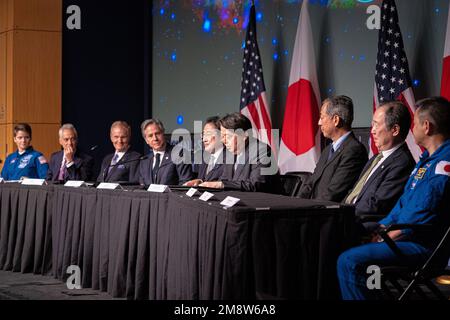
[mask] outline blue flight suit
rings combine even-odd
[[[426,238],[414,234],[410,229],[402,231],[402,238],[395,242],[405,256],[409,257],[411,262],[423,262],[431,252],[431,248],[435,247],[450,222],[450,172],[450,140],[446,140],[431,156],[425,150],[405,186],[403,194],[389,214],[378,223],[387,226],[394,224],[432,224],[433,231]],[[367,286],[367,280],[373,273],[367,272],[368,266],[373,265],[382,266],[402,263],[394,253],[384,242],[368,244],[349,249],[340,255],[337,266],[338,277],[343,299],[352,300],[377,299],[379,291],[375,289],[370,290]]]
[[[11,154],[6,158],[4,166],[1,172],[1,177],[5,180],[19,180],[23,177],[32,178],[45,179],[47,172],[49,167],[46,159],[41,152],[36,151],[30,146],[22,155],[17,151]]]

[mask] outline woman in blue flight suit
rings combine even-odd
[[[24,123],[18,124],[14,127],[14,141],[17,146],[17,151],[11,154],[6,158],[4,166],[1,172],[1,177],[5,180],[19,180],[25,178],[34,178],[45,179],[48,168],[48,164],[46,159],[41,152],[35,151],[31,145],[32,133],[30,125]]]

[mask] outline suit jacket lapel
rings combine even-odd
[[[104,175],[104,181],[107,183],[112,175],[112,174],[115,169],[115,167],[112,167],[110,172],[108,174],[109,168],[109,167],[111,164],[112,159],[114,155],[114,153],[112,154],[107,156],[105,160],[106,167],[102,168],[103,171],[102,172]]]
[[[171,162],[170,154],[169,154],[166,152],[165,151],[163,158],[159,161],[161,161],[160,164],[159,170],[163,167],[169,165]]]
[[[322,153],[323,157],[319,157],[319,162],[316,167],[317,174],[315,174],[315,178],[313,182],[313,190],[315,186],[315,185],[320,179],[324,172],[326,168],[340,156],[340,154],[344,148],[354,137],[353,133],[351,133],[334,153],[329,161],[327,158],[330,151],[330,148],[332,148],[332,144],[330,144],[324,149]]]
[[[381,164],[372,174],[366,182],[363,187],[358,197],[359,200],[361,197],[367,189],[371,182],[380,174],[385,170],[385,167],[388,167],[391,163],[395,161],[402,151],[403,146],[399,148]],[[366,166],[368,168],[370,165],[375,159],[375,157],[373,157]],[[362,174],[361,175],[365,173],[365,169]]]
[[[338,150],[335,151],[330,160],[325,163],[324,169],[330,164],[338,158],[345,147],[353,138],[354,140],[354,135],[352,131],[347,138],[342,142],[338,149]],[[331,148],[331,145],[330,146]]]
[[[112,168],[109,174],[108,173],[108,178],[109,178],[113,177],[115,172],[117,171],[119,166],[120,166],[122,162],[125,162],[129,160],[130,155],[129,151],[132,149],[130,147],[125,153],[122,158],[118,161],[114,167],[112,167]],[[110,158],[108,163],[110,164],[114,155],[113,153]]]
[[[233,180],[234,180],[239,177],[243,170],[247,162],[249,163],[249,149],[250,149],[247,145],[245,149],[244,160],[244,164],[237,164],[236,168],[234,171]],[[236,156],[236,160],[237,162],[237,158]]]
[[[206,176],[205,178],[208,180],[209,179],[213,176],[214,172],[219,168],[219,164],[215,164],[213,168],[211,170]]]

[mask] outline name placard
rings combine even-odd
[[[113,190],[120,186],[119,185],[118,183],[106,183],[104,182],[100,183],[97,187],[97,189],[102,189]]]
[[[227,196],[220,204],[228,208],[232,207],[240,201],[240,199],[235,197]]]
[[[25,178],[27,179],[23,179],[21,184],[23,185],[40,186],[44,185],[45,183],[45,179],[39,179]]]
[[[203,201],[208,201],[210,199],[215,195],[209,192],[205,191],[200,197],[199,199]]]
[[[84,183],[84,181],[74,180],[71,180],[67,181],[64,185],[64,186],[69,187],[76,187],[74,188],[81,187]]]
[[[188,197],[192,197],[198,190],[194,188],[190,188],[186,193],[186,194]]]
[[[167,185],[155,184],[151,184],[147,190],[147,191],[152,192],[162,193],[169,192],[170,190],[170,189]]]

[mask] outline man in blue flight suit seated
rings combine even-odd
[[[395,230],[388,233],[389,237],[394,240],[404,256],[408,257],[409,263],[421,263],[427,258],[442,236],[450,221],[450,158],[450,102],[440,97],[423,99],[417,103],[417,109],[415,113],[413,134],[417,144],[426,149],[421,156],[406,185],[402,195],[391,212],[368,231],[373,233],[371,243],[352,248],[342,253],[338,260],[337,269],[342,296],[346,300],[355,300],[376,299],[380,297],[379,290],[374,289],[370,290],[366,284],[368,278],[371,274],[366,272],[369,265],[375,265],[380,267],[405,263],[388,246],[375,231],[393,224],[426,224],[431,225],[431,231],[425,235],[414,233],[411,229]]]
[[[32,135],[32,130],[29,124],[21,123],[14,126],[14,141],[17,146],[17,151],[11,154],[6,158],[4,167],[1,172],[1,177],[5,180],[19,180],[23,178],[35,178],[44,179],[46,176],[48,168],[49,167],[46,159],[41,152],[35,151],[31,145]]]

